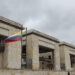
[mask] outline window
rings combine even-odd
[[[51,56],[49,56],[49,59],[51,59]]]
[[[75,63],[75,55],[72,55],[71,53],[70,57],[71,63],[71,67],[75,67],[73,66]]]

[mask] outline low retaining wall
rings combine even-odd
[[[30,71],[26,70],[28,71],[22,70],[0,70],[0,75],[68,75],[68,72],[61,72],[49,71]],[[70,75],[75,75],[75,72],[71,72]]]
[[[75,72],[72,72],[69,74],[74,75],[75,75]]]

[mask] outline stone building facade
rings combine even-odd
[[[6,44],[4,43],[4,39],[22,30],[23,28],[21,24],[17,23],[6,18],[0,16],[0,69],[10,69],[10,70],[12,69],[17,70],[15,69],[23,70],[27,69],[32,71],[38,70],[36,71],[41,70],[46,70],[51,71],[49,70],[57,71],[58,71],[58,72],[63,70],[64,72],[67,71],[75,71],[75,46],[72,45],[64,42],[61,43],[59,40],[53,37],[46,34],[45,34],[33,29],[27,31],[27,34],[25,31],[23,34],[22,41],[19,41]],[[66,75],[66,73],[64,74]]]
[[[32,66],[31,64],[33,70],[39,70],[44,69],[42,70],[46,69],[53,70],[61,71],[59,70],[70,71],[75,71],[75,46],[72,45],[65,42],[62,42],[62,43],[57,39],[51,36],[45,34],[33,29],[32,29],[28,31],[27,30],[27,35],[26,37],[26,33],[24,33],[23,38],[23,48],[25,45],[25,51],[26,49],[25,55],[26,53],[26,59],[32,59],[32,64],[31,62]],[[27,39],[25,38],[27,37]]]
[[[9,68],[14,69],[20,69],[21,67],[21,41],[15,42],[8,44],[10,43],[6,44],[4,43],[4,39],[7,38],[7,37],[12,35],[20,31],[21,31],[22,28],[23,30],[22,25],[19,24],[6,18],[0,16],[0,43],[1,41],[0,46],[0,68],[6,68],[11,69]]]
[[[59,47],[59,43],[58,39],[55,38],[47,35],[35,30],[29,30],[27,34],[27,43],[26,46],[27,44],[26,49],[26,55],[27,59],[31,59],[32,61],[32,65],[31,65],[33,70],[39,70],[40,65],[39,60],[40,55],[43,53],[47,53],[48,52],[52,53],[53,57],[52,55],[53,61],[52,60],[53,64],[53,68],[56,70],[60,70],[60,54]],[[23,36],[23,40],[26,40],[24,39],[26,38],[24,34]],[[24,46],[26,42],[24,41],[23,42]]]
[[[65,42],[61,42],[63,43],[60,43],[60,56],[61,60],[59,61],[61,61],[61,65],[64,64],[65,70],[68,71],[75,71],[75,46],[72,45]]]

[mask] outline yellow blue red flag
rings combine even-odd
[[[16,41],[20,41],[22,37],[22,35],[21,31],[17,33],[13,35],[12,35],[5,39],[5,43],[15,42]]]

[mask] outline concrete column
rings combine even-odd
[[[33,34],[29,35],[27,37],[27,48],[26,52],[27,60],[31,59],[32,61],[32,69],[34,70],[38,70],[39,68],[39,48],[38,43],[39,41],[37,36]],[[27,66],[28,66],[28,65],[27,64]]]
[[[8,68],[8,46],[9,45],[5,44],[5,49],[3,54],[3,58],[2,63],[3,61],[2,65],[2,68]]]
[[[14,69],[21,69],[21,41],[14,41],[16,42],[5,43],[5,49],[3,55],[3,68]],[[9,32],[9,36],[10,36],[20,31],[20,30],[15,28],[11,28]]]
[[[21,41],[16,41],[18,42],[13,42],[6,44],[5,50],[3,56],[3,68],[14,69],[21,69]]]
[[[68,49],[65,49],[68,47],[65,47],[64,51],[65,55],[65,67],[66,71],[71,71],[71,66],[70,55],[68,51]]]
[[[54,62],[55,68],[55,70],[61,70],[60,67],[60,52],[59,47],[59,43],[56,43],[55,45],[54,56],[54,60],[55,64]]]

